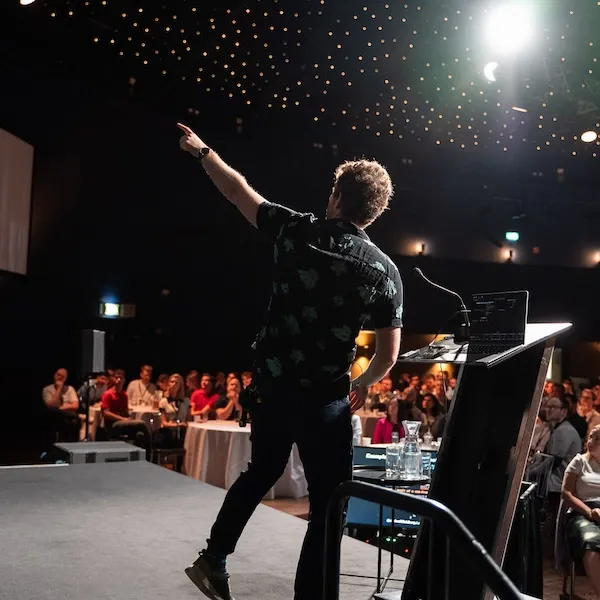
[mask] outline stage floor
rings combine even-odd
[[[3,535],[0,556],[0,600],[145,600],[156,598],[198,599],[203,597],[184,574],[183,569],[194,560],[205,541],[225,494],[222,490],[146,462],[62,466],[23,467],[0,469],[0,531]],[[235,599],[285,600],[293,598],[295,568],[306,526],[305,521],[260,504],[229,563]],[[376,575],[377,548],[345,536],[342,543],[342,573]],[[342,577],[340,599],[345,600],[368,600],[375,587],[375,580]],[[408,561],[396,556],[394,577],[404,579]],[[401,583],[392,581],[387,589],[400,589]]]

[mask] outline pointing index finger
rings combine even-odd
[[[193,131],[187,126],[183,124],[178,122],[177,125],[182,131],[188,135],[192,135],[193,133]]]

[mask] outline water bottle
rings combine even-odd
[[[392,432],[392,444],[386,447],[386,479],[395,478],[399,476],[399,458],[400,452],[399,439],[399,435],[397,431]]]
[[[403,461],[404,479],[411,480],[419,480],[423,475],[423,468],[421,450],[418,439],[418,432],[421,425],[421,421],[402,421],[406,432],[406,436],[403,451]]]

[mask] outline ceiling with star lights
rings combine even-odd
[[[114,0],[40,1],[20,8],[25,26],[29,9],[45,22],[50,39],[75,30],[94,51],[128,71],[132,88],[148,85],[185,96],[190,112],[199,112],[207,97],[241,120],[268,110],[300,123],[350,135],[355,132],[436,147],[516,153],[525,152],[597,158],[600,148],[600,66],[598,62],[600,0],[494,2],[472,1],[370,2],[351,0],[255,0],[248,2],[210,3],[187,0],[165,3]]]

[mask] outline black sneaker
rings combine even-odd
[[[185,572],[190,579],[206,597],[212,600],[234,600],[230,590],[228,573],[224,570],[218,570],[214,569],[209,558],[207,558],[206,553],[202,552],[197,560],[190,566],[185,569]]]

